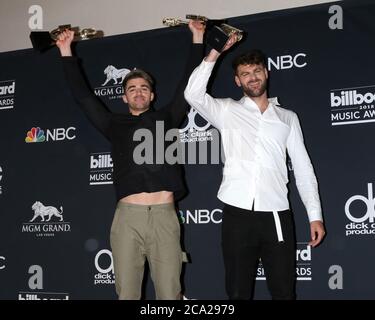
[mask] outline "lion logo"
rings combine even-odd
[[[52,216],[58,217],[62,222],[63,220],[62,212],[63,214],[63,208],[64,207],[60,206],[60,213],[55,207],[49,206],[44,206],[41,202],[37,201],[32,205],[32,210],[34,211],[34,215],[30,222],[32,222],[38,217],[40,217],[42,222],[44,222],[45,221],[45,217],[49,217],[46,221],[47,222],[51,220]]]
[[[130,70],[126,68],[118,69],[111,65],[109,65],[105,68],[104,73],[107,77],[105,81],[102,85],[103,86],[104,86],[111,80],[113,80],[115,85],[118,84],[118,80],[117,79],[121,78],[120,84],[124,80],[125,76],[130,72]]]

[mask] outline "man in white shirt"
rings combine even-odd
[[[220,131],[225,159],[222,182],[217,197],[225,203],[222,226],[222,243],[225,271],[226,289],[229,299],[252,299],[257,266],[260,258],[264,269],[272,299],[295,299],[295,268],[296,244],[293,218],[289,208],[287,194],[288,172],[286,164],[287,152],[292,162],[296,184],[310,220],[311,240],[308,244],[314,247],[321,242],[325,234],[317,183],[313,168],[304,144],[302,133],[297,115],[292,111],[280,107],[276,98],[268,99],[267,94],[268,73],[264,54],[259,49],[242,54],[233,61],[236,85],[242,88],[244,95],[240,100],[212,98],[206,91],[207,83],[216,62],[221,53],[212,49],[202,62],[194,71],[185,90],[185,97],[189,104]],[[222,52],[228,50],[236,41],[233,35],[228,41]]]

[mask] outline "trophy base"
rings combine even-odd
[[[229,38],[229,37],[221,28],[217,26],[213,26],[209,33],[208,37],[207,38],[207,43],[218,52],[221,52],[227,42]]]
[[[33,48],[38,51],[40,52],[44,52],[52,46],[53,46],[54,42],[51,37],[49,32],[47,31],[32,31],[30,34],[30,39],[32,43]]]

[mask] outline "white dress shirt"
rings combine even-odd
[[[263,115],[254,101],[246,96],[237,101],[230,98],[224,99],[216,99],[206,93],[206,87],[215,63],[203,61],[192,73],[185,91],[185,98],[202,116],[220,131],[222,139],[222,144],[225,157],[222,182],[217,197],[223,202],[244,209],[251,210],[254,202],[254,211],[270,211],[275,212],[289,209],[289,204],[287,196],[288,171],[286,163],[287,151],[292,162],[297,187],[302,200],[307,210],[309,221],[322,220],[322,215],[317,182],[312,165],[304,144],[302,133],[297,115],[292,111],[283,108],[279,106],[276,98],[269,99],[269,104]]]

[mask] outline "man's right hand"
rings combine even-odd
[[[74,31],[70,30],[66,30],[59,34],[58,39],[56,42],[56,46],[59,48],[61,55],[62,56],[72,56],[71,45],[72,42],[74,37]]]
[[[189,28],[191,31],[193,35],[193,43],[203,43],[203,38],[206,26],[205,25],[202,21],[196,20],[189,20]]]

